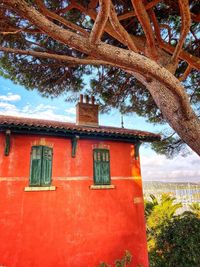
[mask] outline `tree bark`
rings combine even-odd
[[[168,90],[166,90],[165,86],[161,85],[159,82],[155,81],[148,85],[147,86],[154,100],[161,111],[163,115],[163,116],[169,124],[178,134],[183,141],[190,146],[199,156],[200,154],[200,125],[198,117],[192,112],[189,119],[186,119],[180,111],[181,107],[179,102],[175,96]]]
[[[132,73],[139,81],[145,85],[151,94],[156,104],[162,113],[163,116],[171,127],[172,127],[184,142],[194,151],[200,156],[200,123],[198,118],[192,110],[191,108],[190,118],[186,118],[182,112],[181,109],[180,103],[175,95],[162,84],[159,82],[154,80],[150,82],[147,82],[142,75],[136,73]]]

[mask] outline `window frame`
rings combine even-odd
[[[52,169],[53,155],[53,151],[52,147],[41,145],[35,145],[31,147],[30,170],[29,183],[29,187],[50,187],[52,182]],[[40,160],[39,161],[38,167],[39,166],[38,182],[34,183],[33,175],[34,170],[33,163],[34,160]],[[46,171],[48,171],[48,181],[46,178],[44,172],[44,165],[46,168]],[[48,151],[47,153],[51,152],[50,153],[50,159],[49,157],[48,159],[49,155],[45,155],[45,150]],[[38,154],[37,156],[38,151],[40,151],[39,156],[41,157],[37,159]],[[35,159],[33,153],[35,153]],[[34,152],[34,148],[35,150],[37,152]],[[46,162],[46,167],[45,165],[45,160]]]
[[[93,150],[93,177],[94,185],[97,186],[110,186],[111,184],[110,166],[110,151],[109,149],[101,148],[96,148],[94,149]],[[106,171],[104,170],[103,170],[101,165],[105,164],[103,165],[107,164],[107,171],[108,181],[106,182],[104,182],[103,177],[103,171]],[[96,165],[99,161],[100,175],[100,180],[98,183],[97,179],[96,170]],[[98,155],[97,153],[100,153],[100,161],[96,160],[96,158],[94,157],[98,157]],[[106,153],[108,156],[108,160],[106,160],[106,155],[103,156],[103,153]],[[105,157],[105,161],[101,160],[104,156]],[[95,155],[96,153],[96,156]]]

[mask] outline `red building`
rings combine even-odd
[[[139,265],[148,266],[145,230],[144,211],[139,155],[139,146],[141,142],[149,142],[159,140],[161,136],[151,133],[121,128],[98,126],[98,105],[94,104],[94,98],[90,104],[87,96],[84,104],[82,96],[77,106],[77,120],[76,124],[61,122],[13,117],[9,116],[0,116],[0,266],[13,267],[95,267],[104,261],[111,265],[124,255],[126,249],[134,256],[131,266],[135,267]]]

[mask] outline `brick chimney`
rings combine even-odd
[[[97,126],[99,125],[98,118],[98,111],[99,105],[95,104],[95,99],[92,95],[92,98],[90,99],[88,95],[85,95],[84,98],[82,94],[81,93],[80,98],[78,103],[76,106],[76,124],[79,125],[93,126]],[[85,98],[85,103],[84,101]],[[90,101],[91,100],[91,104]]]

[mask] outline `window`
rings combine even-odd
[[[110,185],[110,159],[109,150],[105,149],[94,149],[93,152],[93,157],[94,175],[94,184],[97,185]]]
[[[31,161],[30,180],[30,186],[48,186],[51,184],[52,168],[52,148],[44,146],[34,146],[32,147],[31,156]]]

